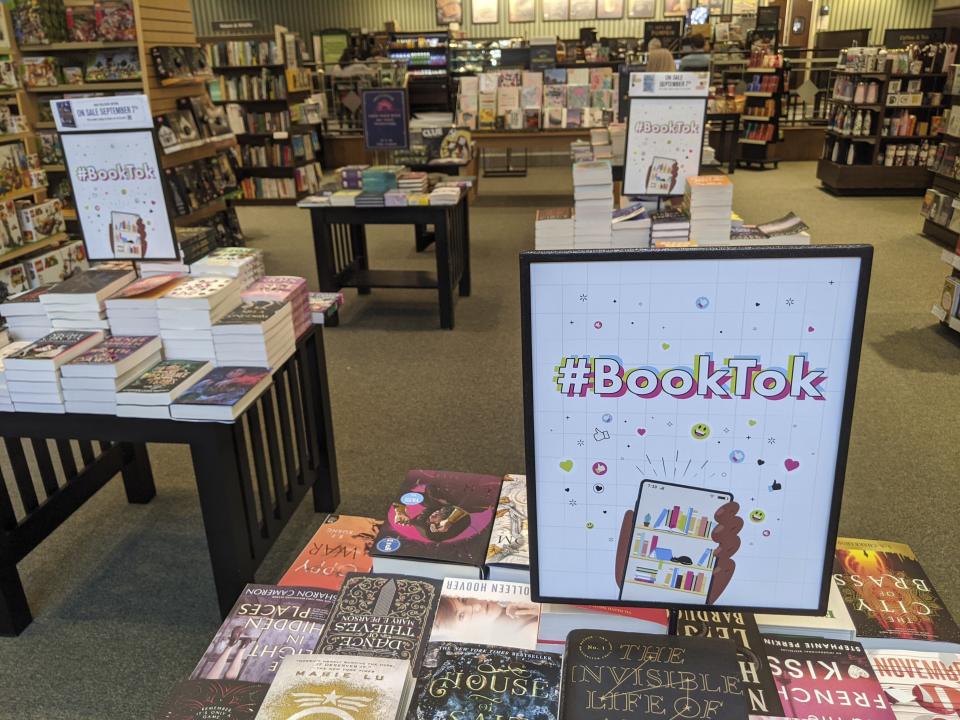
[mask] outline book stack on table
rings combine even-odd
[[[224,247],[216,249],[208,255],[200,259],[191,265],[190,271],[192,275],[201,276],[217,276],[237,278],[245,285],[250,285],[265,274],[263,251],[259,249],[244,247]]]
[[[612,227],[611,216],[614,206],[612,168],[609,161],[580,162],[573,165],[573,176],[575,211],[575,232],[574,245],[578,248],[608,248],[612,246]]]
[[[158,300],[188,277],[181,273],[166,273],[143,278],[128,285],[105,300],[106,314],[111,333],[115,335],[160,335]]]
[[[290,304],[294,327],[295,337],[298,338],[312,326],[311,312],[309,302],[309,293],[305,278],[293,276],[265,276],[242,292],[241,298],[245,302],[273,301]]]
[[[0,348],[0,411],[5,411],[9,412],[15,410],[8,388],[4,362],[7,357],[17,352],[30,344],[28,341],[15,341]]]
[[[115,415],[117,411],[117,391],[160,360],[162,349],[161,339],[156,336],[111,336],[62,366],[61,371],[61,381],[66,410],[70,412]]]
[[[159,323],[165,356],[169,358],[215,361],[216,357],[212,331],[213,324],[240,304],[240,294],[244,285],[238,280],[233,278],[200,276],[186,279],[157,301]]]
[[[687,215],[678,209],[666,208],[651,214],[651,244],[657,247],[689,243],[690,221]]]
[[[214,368],[210,362],[187,360],[163,360],[153,365],[122,387],[116,398],[116,414],[121,417],[157,418],[162,419],[170,418],[170,404],[195,384]]]
[[[212,330],[217,364],[221,366],[238,365],[250,365],[277,369],[294,353],[296,342],[290,304],[276,301],[244,302],[215,323]]]
[[[63,365],[100,342],[104,336],[104,331],[88,331],[60,330],[54,331],[7,357],[4,362],[4,372],[10,397],[16,412],[40,412],[61,414],[66,413],[59,369]]]
[[[106,316],[104,301],[119,290],[135,281],[138,277],[133,269],[92,269],[74,276],[58,284],[40,296],[40,302],[46,311],[53,329],[108,330],[110,326]]]
[[[363,186],[363,172],[370,167],[367,165],[349,165],[339,169],[340,182],[343,188],[350,190],[360,190]]]
[[[612,213],[613,247],[618,248],[644,248],[650,246],[652,221],[649,214],[640,202],[627,204]]]
[[[54,285],[45,285],[20,293],[9,298],[0,306],[0,315],[6,320],[8,333],[11,340],[32,342],[47,334],[53,329],[45,308],[40,302],[40,297],[48,292]]]
[[[539,250],[562,249],[574,248],[574,235],[575,229],[574,212],[573,208],[550,208],[538,210],[535,223],[535,248]]]
[[[724,175],[693,176],[687,179],[683,203],[683,207],[690,219],[690,239],[700,246],[729,244],[731,234],[731,224],[733,193],[733,185],[728,176]]]

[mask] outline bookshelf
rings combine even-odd
[[[769,163],[778,168],[779,161],[774,147],[780,140],[780,123],[783,112],[783,99],[788,92],[787,86],[789,74],[782,65],[782,59],[780,67],[748,66],[741,71],[748,88],[744,93],[745,102],[741,120],[741,134],[738,140],[738,166],[749,168],[757,166],[764,170]]]
[[[296,35],[279,30],[273,34],[216,35],[204,37],[209,64],[215,75],[210,84],[213,101],[226,107],[229,120],[237,138],[238,177],[240,181],[241,197],[234,200],[234,204],[255,205],[294,204],[305,195],[319,187],[322,175],[321,119],[319,109],[313,110],[309,99],[313,92],[313,69],[303,66],[297,51]]]
[[[399,32],[391,33],[388,48],[388,57],[392,60],[406,63],[407,73],[407,84],[411,111],[449,111],[451,107],[450,42],[450,34],[445,31]]]

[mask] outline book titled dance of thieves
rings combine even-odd
[[[316,654],[372,656],[409,660],[414,676],[419,670],[441,591],[441,582],[432,580],[398,575],[371,575],[350,573],[346,577],[315,650]]]
[[[193,672],[190,679],[235,680],[263,683],[270,683],[286,655],[313,653],[336,594],[315,588],[311,588],[248,584],[226,618]]]
[[[747,720],[748,706],[744,697],[734,642],[730,640],[692,637],[678,637],[595,630],[575,630],[568,635],[563,662],[563,683],[560,720],[667,720],[671,718],[689,720]]]
[[[369,553],[381,522],[367,517],[343,515],[329,515],[281,579],[279,585],[291,585],[323,588],[335,592],[339,590],[347,573],[368,573],[373,566]]]
[[[765,647],[755,620],[750,613],[682,609],[678,611],[676,636],[732,639],[736,644],[743,691],[750,708],[750,715],[782,716],[783,712],[776,688],[765,655]]]

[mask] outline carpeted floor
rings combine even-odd
[[[484,181],[481,202],[472,210],[473,297],[458,301],[455,331],[439,331],[435,293],[424,291],[377,291],[364,299],[349,291],[341,326],[326,333],[344,513],[380,514],[406,469],[417,466],[499,473],[523,470],[517,251],[532,247],[535,204],[517,198],[533,188],[551,204],[567,204],[569,170],[534,171],[527,180]],[[27,720],[148,718],[175,682],[189,674],[219,623],[189,456],[179,447],[151,447],[159,496],[147,506],[127,506],[119,479],[112,482],[19,566],[36,621],[19,639],[0,639],[0,717]],[[955,400],[960,396],[960,337],[939,329],[929,312],[947,272],[938,247],[917,235],[919,198],[834,198],[816,189],[814,163],[796,163],[766,173],[736,172],[736,209],[749,221],[763,221],[795,209],[811,226],[816,243],[868,242],[877,246],[841,525],[845,535],[903,540],[914,547],[954,614],[960,617],[960,577],[950,548],[958,547],[956,461],[960,438]],[[303,274],[317,287],[307,212],[294,209],[243,208],[241,219],[254,245],[266,249],[268,272]],[[320,520],[305,501],[262,568],[257,579],[275,581]],[[430,267],[433,254],[415,255],[411,230],[387,228],[372,234],[372,255],[386,266]]]

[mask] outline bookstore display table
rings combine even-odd
[[[149,503],[156,491],[145,443],[183,443],[190,447],[219,606],[225,616],[294,512],[307,491],[312,490],[315,511],[331,512],[340,503],[322,330],[317,325],[298,340],[296,353],[274,373],[272,385],[233,423],[194,422],[95,415],[0,412],[0,430],[14,477],[0,479],[0,635],[18,635],[33,619],[15,566],[119,472],[130,503]]]
[[[320,291],[336,292],[345,287],[355,287],[362,294],[368,294],[372,288],[438,289],[440,324],[443,329],[454,329],[453,289],[456,285],[460,296],[465,297],[470,295],[469,214],[467,195],[462,192],[459,203],[447,206],[361,207],[310,206],[310,210]],[[414,225],[416,232],[418,251],[435,242],[437,272],[401,270],[370,269],[364,225]],[[426,225],[434,225],[433,233],[426,232]]]

